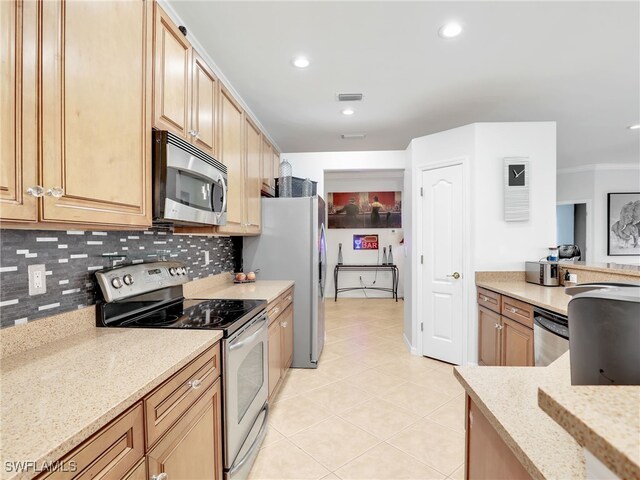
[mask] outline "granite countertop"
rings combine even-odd
[[[289,288],[294,285],[294,281],[266,280],[257,280],[256,282],[240,284],[229,283],[214,285],[208,288],[202,284],[197,292],[185,291],[185,297],[193,299],[209,299],[213,298],[218,299],[251,300],[265,300],[268,302],[275,300]]]
[[[555,287],[542,286],[530,283],[523,280],[514,280],[508,281],[500,280],[500,272],[496,272],[495,280],[483,279],[485,280],[476,280],[476,285],[483,288],[497,292],[522,301],[567,316],[568,306],[571,297],[565,293],[565,289],[561,286]]]
[[[582,479],[587,477],[583,449],[573,437],[538,406],[538,389],[570,384],[569,354],[565,354],[548,367],[455,367],[454,373],[468,394],[532,477],[536,479]]]
[[[538,400],[541,408],[576,439],[579,444],[583,446],[620,478],[640,478],[640,386],[573,386],[566,384],[540,386]]]
[[[78,445],[139,400],[200,354],[220,340],[223,333],[213,330],[186,331],[163,329],[90,328],[69,336],[2,358],[0,369],[0,434],[2,442],[0,478],[33,478],[37,472],[10,473],[4,468],[5,462],[23,461],[55,461]]]

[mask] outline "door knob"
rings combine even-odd
[[[448,275],[446,276],[448,277],[452,277],[457,280],[458,279],[459,279],[461,275],[457,272],[452,273],[454,274]]]

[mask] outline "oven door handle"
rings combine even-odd
[[[252,334],[248,337],[241,341],[236,341],[229,344],[229,350],[232,351],[241,348],[246,345],[250,343],[257,337],[262,333],[262,327],[267,321],[267,316],[262,319],[254,324],[256,326],[260,325],[260,327]]]
[[[229,470],[229,479],[234,475],[234,473],[241,469],[244,464],[251,458],[255,455],[256,450],[259,449],[266,435],[266,431],[268,424],[269,410],[269,406],[266,402],[263,408],[260,413],[265,412],[265,416],[263,422],[254,442],[242,459]]]
[[[222,202],[221,211],[220,213],[223,214],[226,212],[227,202],[227,185],[223,175],[219,173],[218,177],[218,181],[222,182],[223,194],[223,198]],[[213,195],[212,197],[212,203],[213,201]],[[213,208],[213,203],[212,206]]]

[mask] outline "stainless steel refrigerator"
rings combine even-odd
[[[293,198],[262,198],[262,234],[257,237],[245,237],[243,247],[243,267],[245,271],[259,270],[258,278],[264,280],[295,280],[294,297],[294,338],[293,367],[304,368],[316,368],[323,349],[325,333],[324,308],[324,289],[327,272],[326,261],[325,212],[325,202],[320,196]]]

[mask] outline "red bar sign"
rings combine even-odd
[[[370,234],[368,235],[353,235],[353,246],[354,250],[378,250],[378,234]]]

